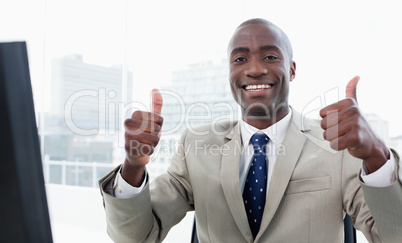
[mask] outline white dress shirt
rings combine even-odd
[[[291,120],[291,108],[290,112],[282,119],[266,129],[260,130],[248,124],[242,120],[240,122],[240,127],[242,143],[243,144],[240,162],[239,178],[241,189],[243,189],[252,157],[254,152],[252,144],[250,143],[250,139],[255,132],[264,132],[269,138],[266,151],[268,159],[268,169],[267,188],[269,188],[270,180],[277,156],[284,149],[282,144]],[[362,170],[361,177],[364,183],[370,186],[384,187],[392,184],[396,180],[395,173],[395,159],[391,151],[391,158],[378,170],[368,175],[367,174],[364,164],[362,164]],[[129,184],[122,178],[121,173],[118,173],[114,182],[114,196],[117,198],[129,198],[134,196],[140,192],[144,188],[147,176],[140,187],[134,187]],[[266,193],[270,193],[268,189]]]
[[[239,176],[241,188],[242,189],[244,188],[245,180],[247,176],[251,161],[253,157],[254,151],[252,143],[250,141],[251,137],[257,132],[264,133],[269,137],[266,150],[268,166],[267,189],[269,186],[270,180],[274,166],[276,161],[277,155],[283,152],[283,145],[282,145],[286,132],[291,120],[291,109],[290,112],[282,119],[266,129],[260,130],[250,125],[242,120],[240,122],[240,129],[242,142],[243,146],[241,155]]]

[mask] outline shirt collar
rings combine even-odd
[[[282,144],[284,138],[286,134],[286,132],[291,120],[292,111],[293,110],[289,109],[289,113],[283,118],[274,124],[267,128],[262,130],[259,129],[254,127],[242,120],[240,122],[240,129],[242,140],[243,146],[248,146],[249,142],[250,142],[251,136],[258,132],[261,132],[266,134],[274,144]]]

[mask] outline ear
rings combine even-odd
[[[293,61],[292,60],[290,67],[290,82],[291,82],[295,79],[296,71],[296,63]]]

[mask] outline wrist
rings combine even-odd
[[[376,148],[372,150],[372,155],[367,158],[363,160],[363,162],[367,170],[368,174],[372,173],[376,171],[384,165],[390,158],[390,150],[385,146],[380,147],[382,148]]]
[[[142,183],[145,177],[145,165],[135,165],[131,164],[127,158],[126,158],[122,166],[121,175],[126,182],[128,183],[132,186],[137,187],[141,186]]]

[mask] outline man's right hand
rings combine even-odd
[[[152,154],[160,139],[162,125],[163,123],[163,118],[161,115],[161,111],[163,103],[162,97],[158,89],[152,89],[152,112],[137,111],[133,112],[132,117],[125,120],[125,144],[126,156],[121,173],[124,180],[131,185],[138,188],[143,182],[145,174],[145,165],[149,162],[151,153]]]

